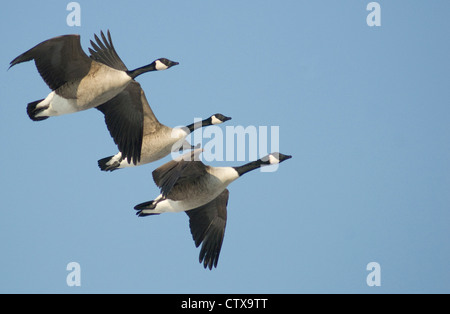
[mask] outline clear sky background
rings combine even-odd
[[[0,12],[2,47],[0,51],[0,136],[2,163],[0,170],[0,292],[81,293],[450,293],[450,86],[449,82],[450,62],[450,2],[445,0],[423,1],[381,1],[381,27],[369,27],[366,22],[368,0],[312,1],[81,1],[81,27],[67,26],[67,1],[5,1]],[[107,173],[99,171],[96,160],[118,152],[97,109],[36,122],[29,120],[25,104],[45,97],[50,92],[31,61],[8,70],[10,60],[42,41],[63,34],[79,33],[86,53],[94,33],[110,29],[118,53],[130,69],[144,65],[161,56],[180,62],[179,66],[160,73],[148,73],[138,78],[158,119],[169,126],[185,125],[218,112],[234,118],[221,126],[280,126],[280,151],[294,156],[272,173],[251,172],[229,186],[228,222],[218,268],[208,271],[198,263],[199,249],[194,247],[185,213],[137,218],[132,206],[154,198],[159,192],[151,178],[151,172],[171,157],[144,166]],[[72,261],[81,265],[81,287],[68,287],[66,265]],[[381,267],[381,287],[368,287],[366,264],[376,261]],[[209,162],[215,166],[241,165],[242,161]]]

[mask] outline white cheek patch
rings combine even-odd
[[[269,162],[271,165],[275,164],[279,164],[280,161],[276,157],[271,154],[270,156],[269,154]]]
[[[217,116],[213,115],[211,118],[211,122],[214,126],[215,125],[223,123],[222,121],[215,117]]]
[[[161,70],[166,70],[168,67],[159,60],[156,60],[155,62],[155,66],[156,70],[160,71]]]

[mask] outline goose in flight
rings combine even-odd
[[[199,261],[207,268],[217,267],[220,252],[224,236],[227,218],[227,205],[229,194],[228,185],[248,172],[269,165],[278,164],[293,157],[279,153],[272,153],[258,160],[236,167],[214,167],[203,164],[198,157],[203,149],[196,149],[161,166],[152,172],[155,184],[160,188],[161,193],[153,200],[136,205],[137,215],[141,217],[151,215],[155,215],[167,212],[180,212],[185,211],[189,218],[190,229],[197,248],[202,243],[199,257]]]
[[[42,78],[52,91],[46,98],[29,103],[27,107],[27,112],[30,118],[35,121],[45,120],[49,117],[72,113],[96,107],[106,102],[124,90],[137,76],[150,71],[164,70],[178,64],[165,58],[157,59],[150,64],[130,71],[111,67],[88,57],[83,50],[80,43],[80,35],[64,35],[47,40],[39,44],[12,60],[9,68],[23,62],[34,60],[38,71]]]
[[[149,104],[143,90],[138,82],[132,81],[125,89],[112,99],[97,107],[104,115],[106,124],[111,135],[120,151],[116,155],[103,158],[98,161],[99,168],[103,171],[113,171],[118,169],[146,164],[163,158],[172,152],[184,148],[192,148],[184,139],[197,128],[223,123],[231,118],[219,113],[215,114],[199,123],[191,124],[183,128],[171,128],[159,122]],[[127,72],[127,68],[118,55],[112,43],[109,31],[107,39],[103,32],[101,34],[103,41],[95,35],[96,43],[90,41],[93,49],[89,48],[92,59],[97,61],[117,70]]]

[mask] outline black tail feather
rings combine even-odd
[[[40,121],[44,120],[48,118],[48,116],[38,117],[36,117],[37,114],[43,110],[47,109],[46,108],[42,108],[36,109],[36,107],[40,102],[44,100],[45,99],[43,99],[36,101],[32,102],[27,105],[27,113],[31,120],[36,121]]]
[[[154,215],[158,215],[161,213],[144,213],[141,211],[137,212],[136,215],[140,217],[144,217]]]
[[[156,203],[153,199],[152,201],[145,202],[137,205],[133,208],[138,211],[137,212],[136,215],[140,217],[143,217],[153,215],[159,215],[159,213],[144,213],[143,210],[150,210],[155,209],[157,202]]]
[[[98,159],[98,164],[99,168],[103,171],[113,171],[119,169],[120,162],[117,161],[112,164],[108,165],[107,163],[115,156],[108,156],[110,157],[103,158],[99,160]]]
[[[156,204],[153,199],[152,201],[145,202],[137,205],[133,208],[136,210],[153,209],[156,207]]]

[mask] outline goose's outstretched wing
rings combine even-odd
[[[199,262],[204,264],[204,268],[208,268],[211,270],[213,266],[217,267],[219,257],[224,237],[227,218],[227,206],[229,195],[228,189],[225,189],[217,198],[206,204],[197,208],[186,211],[186,213],[189,217],[189,224],[192,236],[197,248],[202,244],[199,256]]]
[[[138,82],[132,81],[122,92],[110,100],[96,108],[104,114],[107,127],[119,150],[122,154],[122,159],[127,159],[129,164],[132,160],[135,165],[140,161],[144,129],[144,120],[146,120],[146,129],[153,128],[156,130],[160,125],[150,108],[143,90]]]
[[[79,35],[64,35],[47,40],[39,44],[17,57],[10,63],[10,67],[23,62],[34,60],[39,73],[48,86],[53,90],[58,88],[68,82],[74,80],[80,79],[87,75],[90,69],[92,61],[85,53],[81,47]]]
[[[90,56],[94,61],[100,62],[106,65],[115,69],[123,71],[127,71],[128,69],[118,55],[112,42],[111,36],[109,30],[107,32],[107,39],[102,30],[101,33],[102,40],[100,40],[98,36],[94,34],[97,44],[91,40],[90,42],[93,48],[89,48]]]

